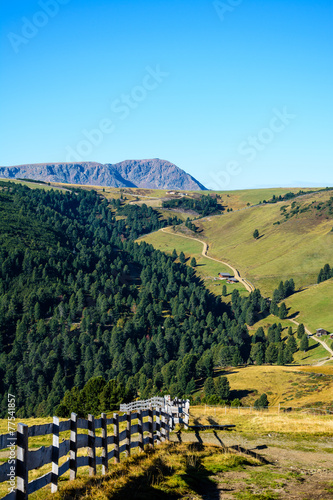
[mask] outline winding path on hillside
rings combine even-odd
[[[330,354],[332,356],[328,359],[325,359],[320,361],[314,365],[312,366],[321,366],[325,364],[325,363],[329,361],[333,361],[333,350],[329,348],[327,344],[322,340],[315,335],[311,333],[311,331],[304,325],[305,332],[324,347]],[[287,318],[287,319],[293,323],[298,326],[299,324],[300,323],[293,319]]]
[[[178,236],[184,238],[197,241],[203,244],[202,255],[207,258],[220,263],[228,267],[233,271],[234,275],[239,282],[245,287],[247,291],[251,292],[255,290],[255,287],[247,280],[241,277],[239,271],[228,263],[224,261],[211,257],[207,255],[208,249],[208,244],[200,239],[187,236],[177,233],[172,233],[166,229],[169,228],[163,228],[159,230],[161,231],[174,236]],[[305,332],[323,346],[327,350],[331,357],[327,359],[322,360],[318,362],[312,366],[320,366],[324,365],[327,361],[333,361],[333,350],[328,347],[326,343],[313,334],[308,328],[304,326]],[[287,319],[298,326],[299,324],[296,320],[288,318]]]
[[[197,241],[203,244],[203,248],[202,253],[203,256],[209,259],[220,263],[230,268],[233,272],[236,279],[245,287],[247,291],[251,292],[254,291],[255,287],[247,280],[241,277],[239,271],[232,266],[228,263],[215,258],[211,257],[207,255],[208,250],[208,246],[207,243],[197,238],[195,238],[187,236],[177,233],[172,233],[165,228],[163,228],[159,231],[165,232],[163,233],[174,235],[172,236],[177,236],[182,237],[188,239]]]

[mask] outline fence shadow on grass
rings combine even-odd
[[[185,453],[184,457],[185,465],[185,474],[181,475],[182,479],[187,483],[190,488],[200,495],[204,495],[208,498],[218,498],[218,492],[217,485],[210,477],[213,473],[206,469],[202,463],[202,459],[194,453],[197,451],[202,451],[203,445],[200,443],[191,443],[188,447],[188,453]]]

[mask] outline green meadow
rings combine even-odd
[[[145,236],[139,239],[138,242],[143,240],[150,244],[155,248],[170,254],[176,249],[178,256],[182,250],[187,260],[186,262],[189,266],[192,256],[196,259],[197,265],[195,269],[197,273],[205,282],[205,284],[210,291],[216,295],[222,295],[222,286],[226,283],[228,296],[223,299],[229,303],[231,293],[235,288],[239,290],[242,295],[247,295],[248,293],[240,283],[234,284],[227,284],[225,280],[218,280],[218,272],[233,274],[229,267],[212,260],[202,255],[203,244],[198,241],[168,232],[159,231]]]
[[[333,263],[333,242],[332,219],[324,216],[317,216],[311,212],[306,212],[291,218],[279,224],[273,224],[283,220],[281,209],[284,206],[290,207],[292,201],[253,207],[217,216],[208,217],[200,221],[200,227],[203,231],[203,235],[209,243],[209,255],[227,262],[237,267],[243,277],[247,278],[266,295],[271,295],[281,280],[293,278],[297,288],[315,283],[320,269],[328,262]],[[302,201],[308,204],[314,200],[326,201],[330,196],[332,192],[324,192],[316,195],[309,195],[302,197]],[[252,236],[255,229],[259,230],[260,238],[256,240]]]
[[[285,300],[287,307],[290,308],[289,315],[298,312],[297,321],[302,322],[314,333],[319,328],[323,328],[330,332],[333,332],[333,278],[322,283],[310,287],[298,293],[297,293]]]

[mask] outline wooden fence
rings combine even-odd
[[[121,415],[114,413],[112,418],[108,418],[104,412],[98,420],[92,415],[88,415],[88,419],[80,419],[72,412],[71,419],[59,422],[58,417],[53,417],[53,423],[28,427],[20,422],[17,427],[16,437],[10,434],[0,435],[0,450],[16,444],[17,450],[15,465],[9,460],[0,466],[0,483],[13,479],[12,474],[15,469],[16,483],[16,488],[4,497],[3,500],[27,500],[29,494],[33,493],[51,483],[51,492],[56,492],[58,488],[58,479],[69,470],[69,480],[75,479],[78,467],[89,466],[89,475],[96,475],[96,465],[102,465],[102,475],[107,473],[109,460],[113,458],[115,463],[119,462],[121,453],[125,452],[126,456],[130,456],[131,450],[138,447],[142,453],[145,445],[153,446],[169,439],[169,433],[175,423],[184,423],[187,428],[188,423],[189,407],[188,401],[177,401],[177,405],[170,404],[157,408],[152,408],[152,404],[148,409],[126,410],[125,414]],[[28,437],[42,436],[52,434],[54,442],[48,447],[42,447],[34,451],[28,449]],[[44,475],[30,482],[28,480],[28,472],[52,463],[52,470]],[[59,432],[70,431],[70,439],[59,442]],[[88,456],[78,456],[77,452],[81,448],[88,448]],[[58,460],[69,453],[69,458],[60,465]],[[121,422],[126,422],[126,428],[120,432],[118,427]],[[107,435],[107,429],[108,425],[113,425],[113,434]],[[78,434],[78,429],[86,429],[88,434]],[[96,456],[96,448],[102,449],[101,456]],[[101,436],[96,436],[96,429],[101,429]],[[132,421],[137,419],[138,423],[133,425]],[[109,451],[109,445],[114,447]]]

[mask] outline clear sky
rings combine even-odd
[[[270,186],[333,186],[333,112],[333,1],[329,0],[135,0],[12,0],[0,4],[2,74],[0,81],[1,109],[0,142],[0,165],[5,166],[27,163],[75,161],[81,160],[114,163],[127,159],[160,158],[169,160],[195,177],[206,186],[215,189],[237,189]]]

